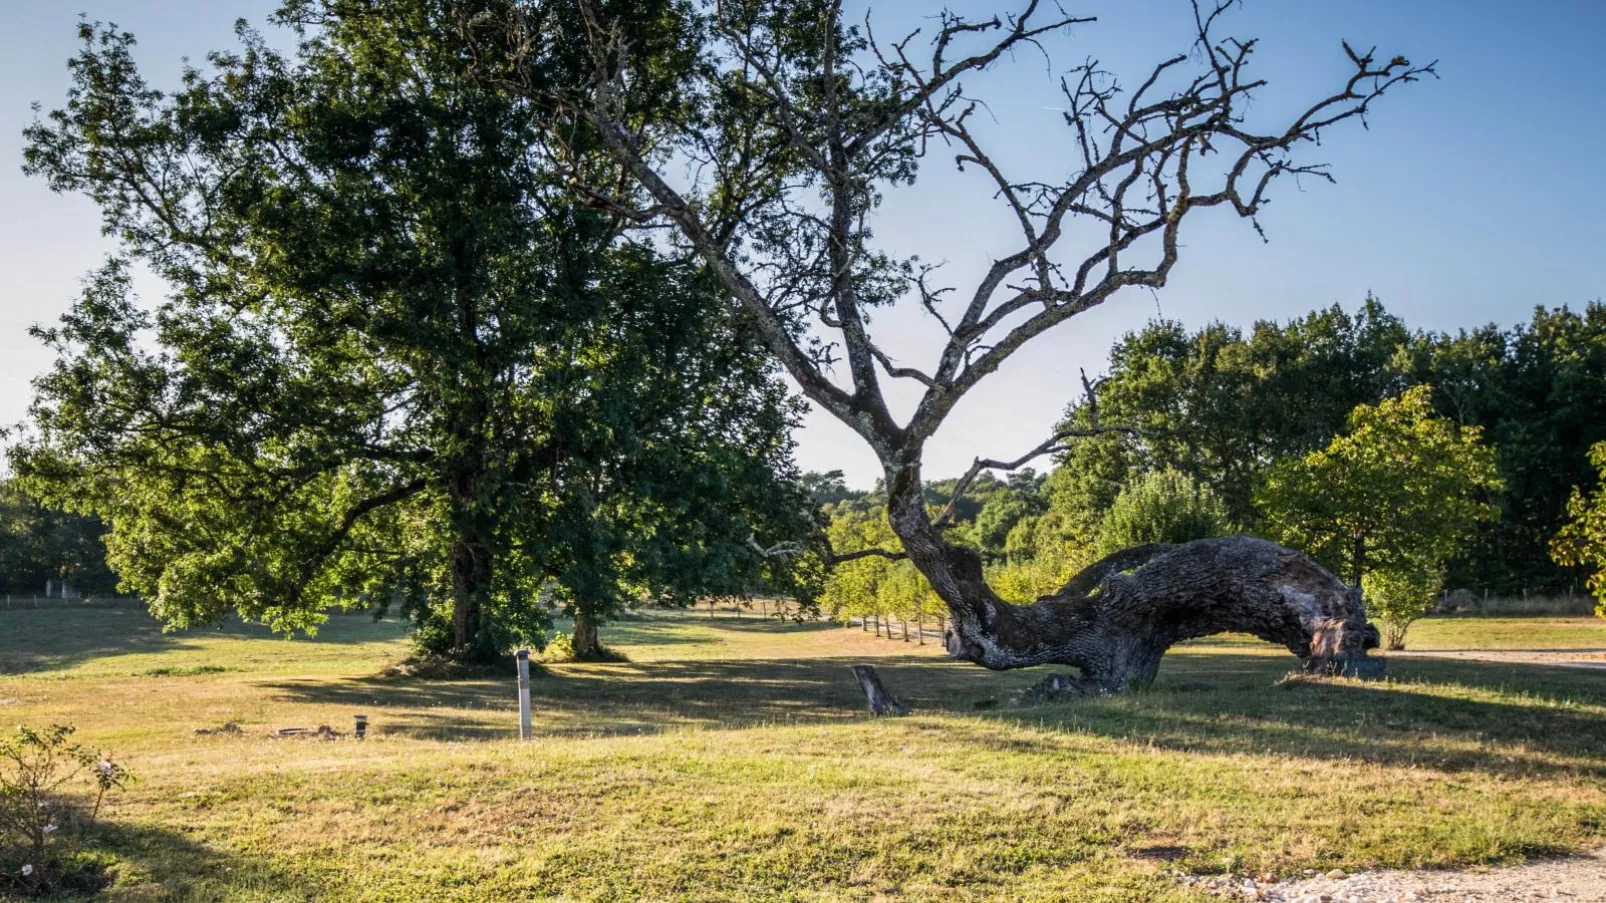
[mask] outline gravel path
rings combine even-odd
[[[1558,649],[1554,650],[1428,650],[1420,651],[1406,650],[1387,653],[1387,657],[1416,658],[1436,658],[1495,663],[1543,665],[1584,668],[1606,669],[1606,649]]]
[[[1409,901],[1433,901],[1439,903],[1503,903],[1507,901],[1562,900],[1571,903],[1606,903],[1606,847],[1581,856],[1538,861],[1518,866],[1447,871],[1381,870],[1345,875],[1341,870],[1287,882],[1185,875],[1184,882],[1228,899],[1278,901],[1285,903],[1405,903]]]

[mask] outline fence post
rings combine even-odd
[[[520,720],[520,739],[527,742],[531,737],[532,730],[529,673],[529,661],[530,649],[525,648],[516,650]]]

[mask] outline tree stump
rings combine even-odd
[[[875,667],[867,665],[854,665],[851,669],[866,695],[872,715],[909,715],[909,708],[890,693],[883,685]]]

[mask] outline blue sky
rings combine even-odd
[[[1182,261],[1161,293],[1130,293],[1039,338],[961,404],[926,453],[929,477],[961,472],[973,456],[1014,457],[1043,438],[1077,387],[1077,368],[1100,369],[1112,340],[1161,314],[1195,326],[1216,319],[1244,326],[1259,318],[1285,319],[1334,302],[1353,308],[1371,290],[1413,327],[1442,330],[1525,319],[1533,305],[1581,304],[1606,296],[1606,232],[1601,207],[1606,195],[1606,54],[1606,3],[1544,0],[1516,7],[1478,0],[1250,0],[1228,20],[1228,32],[1261,39],[1255,67],[1270,83],[1253,110],[1271,119],[1334,87],[1346,71],[1338,40],[1438,63],[1441,79],[1407,87],[1378,106],[1369,129],[1335,130],[1316,153],[1332,166],[1339,183],[1283,184],[1262,220],[1272,241],[1263,244],[1241,220],[1211,212],[1184,231]],[[50,360],[25,333],[28,324],[53,320],[71,302],[81,278],[109,249],[87,200],[52,195],[40,181],[21,176],[21,131],[31,121],[30,102],[60,103],[78,14],[116,22],[137,34],[147,77],[158,87],[174,83],[183,56],[199,61],[208,50],[231,46],[235,18],[262,22],[275,0],[5,0],[0,9],[0,270],[0,423],[15,422],[25,410],[31,378]],[[1051,57],[1025,52],[972,86],[991,103],[996,153],[1016,171],[1040,178],[1061,178],[1071,170],[1054,82],[1062,70],[1091,56],[1129,81],[1159,58],[1186,48],[1186,0],[1066,1],[1068,10],[1101,18],[1046,46]],[[946,263],[944,273],[963,290],[995,255],[1011,251],[1008,222],[973,177],[958,175],[940,152],[927,161],[921,188],[891,194],[876,232],[895,250]],[[800,460],[810,469],[843,468],[854,484],[869,485],[879,472],[857,436],[818,413],[801,436]],[[874,324],[889,353],[910,364],[927,364],[936,327],[914,310],[883,314]],[[930,4],[876,4],[871,19],[883,37],[923,23]],[[1002,3],[960,3],[966,12],[1012,8]]]

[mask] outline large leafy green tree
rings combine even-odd
[[[1504,490],[1492,500],[1499,506],[1499,517],[1481,525],[1462,559],[1451,564],[1451,579],[1513,593],[1526,589],[1559,593],[1571,586],[1577,574],[1550,559],[1549,541],[1569,518],[1567,509],[1574,486],[1588,491],[1597,485],[1598,476],[1590,461],[1590,448],[1606,437],[1606,307],[1597,301],[1580,310],[1536,308],[1527,322],[1508,328],[1491,325],[1450,334],[1419,335],[1402,363],[1415,380],[1434,383],[1439,411],[1463,424],[1480,427],[1497,452]]]
[[[124,582],[173,625],[216,619],[230,609],[285,630],[315,628],[327,606],[407,596],[427,648],[481,661],[546,629],[541,592],[551,588],[575,615],[578,652],[595,651],[595,624],[630,598],[745,590],[785,565],[756,551],[765,537],[797,535],[807,524],[788,439],[797,411],[705,275],[623,239],[617,216],[577,202],[547,161],[558,138],[544,109],[486,88],[472,77],[473,57],[452,39],[458,10],[441,0],[292,0],[277,17],[302,38],[288,58],[242,27],[240,52],[215,54],[170,97],[149,88],[133,65],[130,35],[86,24],[67,104],[28,131],[27,168],[61,191],[83,192],[97,203],[123,254],[95,276],[63,323],[38,334],[60,354],[55,369],[39,380],[32,436],[13,453],[17,473],[40,497],[106,518],[111,559]],[[136,303],[127,260],[147,264],[171,289],[153,310]],[[635,3],[616,20],[654,46],[663,8]],[[529,68],[533,78],[563,81],[577,65],[558,48]],[[586,135],[570,129],[563,152],[582,160]]]
[[[1413,608],[1419,609],[1431,600],[1432,590],[1418,592],[1426,583],[1404,579],[1406,573],[1442,573],[1445,563],[1463,547],[1477,523],[1494,517],[1495,511],[1485,498],[1500,487],[1494,451],[1482,443],[1478,427],[1462,427],[1434,411],[1430,386],[1418,386],[1380,404],[1358,406],[1350,415],[1347,432],[1321,449],[1273,466],[1258,499],[1271,527],[1284,542],[1307,551],[1329,567],[1349,575],[1353,586],[1363,586],[1372,571],[1385,573],[1390,620],[1409,622]],[[1410,599],[1394,599],[1394,591],[1415,593]]]
[[[1591,493],[1576,487],[1569,500],[1567,511],[1570,519],[1551,541],[1552,552],[1558,562],[1565,565],[1589,568],[1588,587],[1597,600],[1596,614],[1606,618],[1606,441],[1591,447],[1589,461],[1600,472],[1600,482]]]
[[[1445,565],[1447,581],[1501,591],[1564,590],[1576,576],[1550,559],[1547,543],[1563,523],[1572,486],[1593,487],[1596,477],[1587,460],[1589,446],[1606,435],[1606,305],[1535,310],[1529,321],[1509,328],[1492,324],[1452,333],[1413,332],[1371,297],[1353,314],[1333,306],[1284,323],[1258,322],[1246,330],[1215,323],[1191,332],[1172,322],[1158,322],[1122,338],[1111,351],[1109,372],[1099,388],[1098,407],[1106,421],[1141,426],[1141,435],[1105,435],[1071,445],[1047,483],[1050,509],[1088,536],[1132,474],[1173,467],[1213,487],[1235,520],[1254,530],[1263,520],[1254,494],[1271,462],[1319,449],[1343,430],[1348,412],[1357,405],[1378,403],[1412,384],[1433,384],[1435,409],[1462,425],[1480,427],[1496,452],[1504,489],[1484,499],[1498,507],[1498,517],[1477,524],[1472,539]],[[1069,409],[1065,427],[1087,426],[1090,412],[1084,399]]]
[[[1191,333],[1177,322],[1163,321],[1126,335],[1112,347],[1108,376],[1100,382],[1096,406],[1105,421],[1143,428],[1140,434],[1108,435],[1071,445],[1050,484],[1058,506],[1089,526],[1097,522],[1126,483],[1138,473],[1174,469],[1209,486],[1222,501],[1231,520],[1249,526],[1260,519],[1253,497],[1268,461],[1319,449],[1343,429],[1347,415],[1356,405],[1376,403],[1404,386],[1392,363],[1399,348],[1411,339],[1403,323],[1370,296],[1353,315],[1336,305],[1285,323],[1258,321],[1247,331],[1216,322]],[[1085,398],[1068,410],[1066,426],[1087,426],[1092,412]]]

